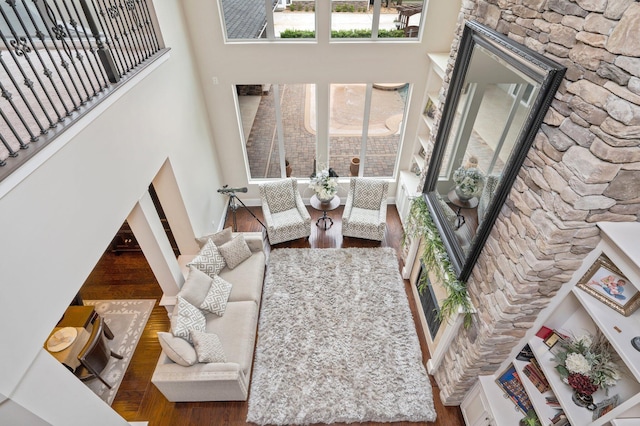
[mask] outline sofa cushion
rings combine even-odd
[[[194,259],[187,266],[194,265],[196,268],[212,277],[219,273],[221,269],[225,267],[226,263],[218,248],[212,240],[209,240]]]
[[[213,279],[213,282],[205,298],[199,306],[199,308],[220,316],[224,315],[228,299],[233,285],[231,284],[219,276],[216,275]]]
[[[183,298],[191,304],[198,307],[202,304],[206,297],[214,280],[210,276],[196,268],[195,266],[191,265],[189,267],[189,273],[185,282],[177,295]]]
[[[204,331],[206,327],[205,315],[196,307],[192,305],[183,298],[178,296],[176,305],[171,318],[171,331],[174,336],[181,337],[191,343],[190,330],[193,329],[201,331]]]
[[[216,246],[220,246],[231,240],[232,236],[232,227],[228,227],[223,230],[213,234],[209,234],[195,239],[201,249],[204,246],[210,238]]]
[[[206,314],[206,333],[215,333],[219,338],[222,344],[227,361],[239,364],[244,373],[249,377],[252,363],[255,342],[258,317],[258,307],[254,301],[240,301],[238,302],[229,302],[224,316],[220,317],[213,314]]]
[[[213,333],[208,333],[192,330],[191,335],[197,355],[198,362],[202,363],[217,362],[226,362],[225,354],[221,343],[217,335]]]
[[[232,289],[229,297],[229,301],[254,301],[259,304],[261,299],[265,266],[265,253],[261,251],[259,252],[254,252],[252,256],[233,269],[225,268],[219,273],[219,276],[232,284]]]
[[[157,335],[162,349],[167,356],[174,362],[180,365],[187,367],[195,364],[198,360],[195,348],[191,344],[181,337],[177,337],[168,332],[158,332]]]
[[[225,260],[226,265],[229,269],[233,269],[251,256],[252,253],[245,240],[243,235],[237,235],[228,242],[217,247]]]

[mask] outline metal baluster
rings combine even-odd
[[[135,0],[137,1],[132,1],[133,5],[132,10],[132,15],[134,18],[138,28],[138,33],[142,41],[142,43],[146,52],[145,59],[149,58],[153,53],[153,49],[147,36],[145,25],[145,20],[140,11],[139,6],[139,0]]]
[[[29,10],[23,0],[23,4],[28,15],[32,23],[36,29],[36,36],[44,46],[44,50],[47,54],[55,71],[55,75],[59,75],[63,88],[68,92],[70,92],[68,88],[52,54],[50,49],[46,47],[45,40],[45,34],[38,28],[38,24]],[[72,113],[67,106],[65,100],[54,79],[54,73],[48,67],[32,41],[33,47],[43,67],[43,74],[47,77],[59,100],[65,111],[65,115],[68,116]],[[44,25],[51,38],[51,34],[46,25],[46,21],[41,9],[40,8],[37,0],[32,0]],[[58,117],[58,121],[61,122],[65,119],[58,111],[53,101],[46,90],[45,91]]]
[[[24,119],[19,109],[12,99],[13,95],[6,88],[4,84],[0,83],[0,96],[7,100],[14,112],[22,123],[25,129],[29,134],[31,138],[31,141],[36,141],[37,137],[33,133]],[[21,149],[27,149],[28,145],[22,139],[15,128],[11,123],[8,123],[10,129],[16,138],[20,145]],[[6,71],[6,66],[3,60],[2,61],[0,57],[0,62],[2,62],[3,67]],[[15,86],[15,80],[11,77],[14,84]]]
[[[109,40],[114,38],[113,37],[110,30],[106,26],[105,12],[100,6],[96,7],[95,0],[91,0],[94,12],[95,11],[98,18],[98,22],[102,31],[105,35],[105,44],[110,52],[114,52],[115,50],[115,55],[112,56],[118,77],[119,79],[125,68],[120,52],[121,49],[117,49],[115,45]],[[117,61],[117,64],[114,62]]]
[[[40,0],[33,0],[34,3],[45,25],[45,27],[57,54],[62,58],[56,40],[58,40],[57,36],[52,31],[56,32],[57,27],[49,28],[46,24],[46,17],[49,17],[52,23],[55,23],[55,17],[49,6],[44,2],[40,6]],[[79,108],[74,99],[73,94],[56,62],[56,60],[52,54],[51,49],[47,48],[46,50],[52,62],[52,64],[56,71],[56,75],[58,76],[66,92],[67,100],[69,100],[73,107],[71,111],[67,108],[64,98],[60,92],[56,89],[56,91],[60,96],[60,98],[67,112],[67,116],[71,115],[71,113]],[[44,34],[40,33],[42,42],[45,43]],[[73,81],[71,76],[67,70],[71,84],[73,85]],[[45,70],[45,74],[49,77],[50,70]],[[44,12],[40,7],[45,7],[46,12]],[[60,65],[64,68],[64,64]]]
[[[119,31],[116,27],[112,17],[116,17],[119,13],[117,7],[107,6],[105,0],[101,0],[104,8],[104,12],[102,16],[105,22],[109,27],[109,31],[113,39],[117,41],[119,49],[119,54],[122,59],[122,68],[119,73],[124,76],[132,66],[129,62],[130,58],[126,54],[127,49],[125,45],[126,40],[121,35]]]
[[[155,53],[160,49],[152,19],[151,18],[151,14],[148,8],[146,1],[140,0],[135,1],[140,5],[141,13],[144,16],[145,28],[152,47],[152,52]]]
[[[121,17],[120,21],[124,30],[124,32],[128,39],[130,43],[131,49],[131,54],[135,57],[134,66],[142,62],[143,58],[139,54],[135,38],[135,31],[132,30],[132,27],[128,19],[127,7],[126,6],[127,0],[117,0],[119,3],[119,7],[121,11],[120,16]]]
[[[124,0],[122,9],[124,10],[125,19],[130,31],[132,40],[135,46],[136,52],[140,58],[137,63],[140,63],[148,57],[144,53],[144,47],[137,26],[136,21],[132,12],[132,7],[135,7],[133,0]]]
[[[104,88],[108,87],[107,78],[110,83],[118,83],[120,76],[115,66],[111,53],[107,50],[102,42],[101,36],[90,9],[86,1],[87,0],[80,0],[84,15],[91,30],[91,32],[95,40],[97,48],[92,50],[95,56],[96,54],[96,62],[103,64],[99,69],[100,69],[102,76],[105,81]],[[80,16],[74,2],[73,5],[76,15]],[[83,31],[86,35],[86,29],[82,26]],[[106,71],[108,77],[104,75]]]
[[[89,9],[81,15],[76,6],[75,2],[71,3],[80,23],[81,30],[87,37],[87,41],[89,52],[91,52],[96,63],[95,67],[92,61],[88,59],[89,65],[100,87],[100,91],[109,87],[108,80],[103,66],[100,66],[100,59],[98,53],[98,46],[102,44],[97,28],[95,34],[92,27],[91,29],[92,22],[95,27],[95,23]],[[82,22],[82,16],[84,16],[91,30],[91,36],[94,37],[96,43],[96,47],[93,46],[87,30]],[[103,82],[100,82],[100,77],[102,77]],[[90,57],[87,51],[87,57]],[[81,40],[81,44],[85,47]],[[99,70],[97,72],[95,68]]]
[[[95,87],[93,78],[99,77],[96,73],[90,60],[91,56],[87,50],[83,38],[86,37],[89,44],[89,48],[91,48],[90,41],[86,34],[82,25],[82,19],[77,13],[77,9],[75,9],[75,2],[72,2],[72,6],[76,14],[76,20],[73,16],[72,11],[69,7],[66,1],[63,4],[70,19],[70,23],[76,34],[78,43],[84,55],[78,50],[76,50],[76,57],[79,61],[86,76],[92,92],[88,97],[87,102],[101,90],[101,86],[96,79],[95,83],[98,83],[98,90]],[[85,59],[92,71],[92,75],[88,70],[84,60]],[[79,25],[82,30],[82,36],[78,28]]]
[[[67,73],[71,85],[77,94],[80,104],[77,104],[72,92],[70,90],[68,93],[74,106],[74,110],[78,110],[84,103],[82,96],[70,69],[69,64],[64,57],[65,55],[73,61],[70,47],[69,46],[65,39],[68,35],[64,30],[65,28],[57,22],[55,14],[52,8],[45,2],[45,8],[48,16],[53,24],[52,28],[54,39],[59,41],[62,47],[62,51],[61,51],[54,42],[58,55],[59,53],[60,64]],[[58,7],[54,0],[54,4]],[[64,56],[62,52],[64,50]]]
[[[21,138],[2,109],[0,107],[0,114],[11,131],[22,147],[22,142]],[[9,157],[18,157],[18,152],[14,151],[6,139],[0,135],[4,146],[9,152]],[[2,92],[4,98],[4,87],[0,82],[0,92]],[[24,149],[28,149],[27,145]]]
[[[55,83],[52,78],[52,74],[46,65],[44,61],[30,34],[28,38],[34,52],[43,68],[43,74],[49,78],[49,82],[58,96],[65,109],[67,116],[69,113],[64,103]],[[22,0],[23,7],[36,31],[35,35],[41,42],[45,48],[44,50],[49,53],[49,57],[53,63],[53,58],[44,44],[44,35],[40,30],[36,21],[30,11],[25,2],[27,0]],[[52,98],[44,82],[42,81],[37,72],[33,71],[40,85],[52,108],[58,118],[58,122],[64,121],[64,116],[61,115]],[[18,16],[21,24],[26,33],[28,33],[26,26],[23,22],[22,18]],[[50,127],[53,128],[58,124],[53,122]]]
[[[121,15],[120,6],[118,5],[113,5],[112,0],[108,3],[110,3],[117,13],[114,13],[113,20],[117,26],[120,35],[121,35],[127,46],[126,53],[132,65],[128,67],[127,72],[134,68],[138,61],[133,52],[134,50],[130,39],[129,34],[126,30],[126,27],[123,31],[123,24]]]
[[[41,88],[45,91],[45,94],[48,98],[48,94],[42,81],[39,76],[37,71],[29,56],[27,54],[31,49],[39,57],[37,50],[33,44],[30,36],[19,39],[23,42],[20,43],[22,52],[34,75]],[[42,112],[48,121],[50,127],[54,127],[55,123],[50,116],[46,108],[41,101],[40,97],[36,92],[34,86],[33,81],[23,74],[25,81],[24,83],[31,91]],[[20,15],[17,11],[15,1],[6,1],[12,7],[14,14],[17,18],[24,32],[28,35],[28,31]],[[14,37],[14,42],[18,45],[18,37],[16,33],[9,23],[8,18],[1,9],[0,12],[10,28]],[[14,45],[17,55],[20,56],[18,51],[19,47]],[[31,43],[32,48],[26,45],[27,40]],[[41,128],[41,132],[45,134],[48,130]],[[50,97],[49,100],[51,102]]]
[[[84,105],[87,101],[91,99],[91,95],[88,90],[77,66],[75,57],[82,66],[82,55],[79,55],[71,32],[57,1],[53,1],[60,18],[60,20],[64,25],[63,30],[58,33],[62,38],[62,41],[65,47],[65,51],[69,59],[69,63],[73,69],[75,73],[74,85],[76,88],[81,105]],[[78,84],[85,91],[86,98],[83,97],[78,87]],[[58,28],[61,29],[62,25],[58,25]],[[68,38],[69,42],[65,39]],[[60,0],[62,1],[64,4],[64,0]]]
[[[29,134],[32,142],[38,139],[38,138],[31,130],[21,113],[19,109],[13,101],[11,92],[8,91],[4,85],[0,83],[1,96],[7,100],[22,123]],[[0,62],[12,83],[22,99],[41,130],[43,130],[43,128],[37,117],[31,108],[13,75],[10,71],[0,52]],[[10,54],[16,63],[19,69],[23,72],[19,63],[14,56],[13,52],[8,46],[7,41],[3,33],[0,30],[0,38],[2,39]],[[20,143],[22,149],[26,149],[27,146],[20,137],[16,135]]]

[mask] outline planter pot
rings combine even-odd
[[[456,186],[455,190],[456,194],[461,201],[469,201],[475,195],[471,194],[468,194],[464,192],[457,186]]]
[[[356,177],[359,175],[359,171],[360,161],[359,157],[355,157],[351,159],[350,168],[350,175]]]
[[[319,201],[323,204],[326,204],[332,201],[335,196],[335,194],[332,195],[327,198],[323,198],[319,195],[321,194],[316,194],[317,197]]]
[[[586,408],[591,411],[595,410],[597,408],[593,401],[592,395],[583,394],[575,390],[572,396],[573,402],[578,406]]]

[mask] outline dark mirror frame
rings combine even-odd
[[[534,51],[476,22],[468,21],[465,25],[446,98],[440,123],[423,190],[423,195],[446,248],[452,265],[456,272],[459,280],[464,282],[468,279],[512,186],[514,181],[538,131],[545,115],[563,78],[566,68]],[[540,84],[540,90],[524,123],[513,151],[506,165],[495,193],[469,250],[466,256],[453,230],[447,221],[435,193],[437,183],[458,102],[463,88],[470,61],[476,45],[482,46],[513,68],[523,73]]]

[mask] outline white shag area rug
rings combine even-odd
[[[394,249],[390,248],[351,248],[347,249],[277,249],[271,252],[264,289],[253,375],[251,383],[247,421],[263,425],[357,422],[434,421],[436,417],[429,378],[421,361],[421,352]]]
[[[113,340],[108,340],[109,347],[114,352],[123,356],[122,360],[111,357],[105,369],[101,375],[113,388],[109,389],[99,380],[95,379],[86,382],[87,386],[110,406],[116,395],[150,315],[155,304],[155,299],[132,299],[130,300],[84,300],[84,305],[92,305],[98,314],[100,314],[114,335]]]

